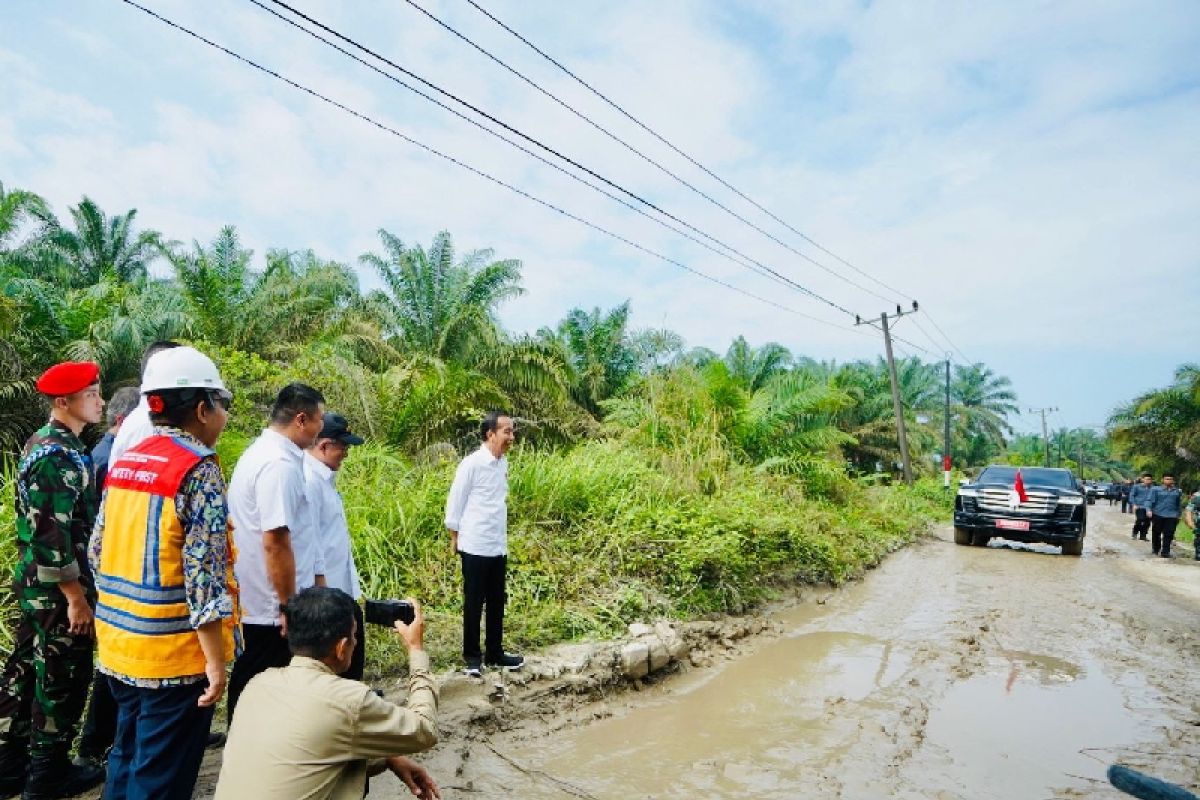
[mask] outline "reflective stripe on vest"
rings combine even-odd
[[[204,674],[206,661],[196,633],[190,623],[183,573],[184,530],[175,508],[175,498],[185,477],[202,459],[214,456],[213,452],[172,436],[153,436],[127,451],[109,470],[105,486],[104,535],[96,579],[99,601],[95,614],[99,661],[106,669],[128,677],[162,679]],[[221,620],[226,659],[235,657],[234,632],[240,616],[233,570],[234,554],[231,536],[228,543],[227,586],[234,607],[234,616]]]

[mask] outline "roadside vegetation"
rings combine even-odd
[[[882,360],[836,363],[737,337],[723,353],[690,347],[674,331],[631,328],[629,302],[610,309],[569,309],[560,321],[529,334],[513,334],[498,324],[497,309],[521,292],[521,262],[484,249],[461,252],[448,232],[438,233],[426,248],[379,230],[377,246],[352,267],[305,250],[273,249],[257,258],[230,227],[186,244],[138,228],[135,210],[110,215],[86,198],[60,220],[36,194],[0,187],[0,450],[7,454],[0,517],[0,562],[12,563],[12,456],[45,415],[31,384],[44,367],[66,357],[99,361],[106,393],[137,383],[141,351],[156,339],[187,340],[215,357],[236,400],[220,449],[227,470],[264,422],[266,409],[280,385],[295,379],[317,386],[370,442],[355,450],[340,478],[366,588],[372,596],[416,596],[428,604],[435,622],[434,654],[449,659],[457,648],[459,584],[440,516],[456,459],[475,442],[476,419],[489,407],[507,407],[518,417],[519,445],[512,455],[512,630],[517,647],[612,633],[634,619],[745,610],[794,582],[840,582],[862,571],[949,512],[939,475],[944,395],[942,365],[902,358],[898,368],[918,486],[910,490],[891,483],[897,452],[888,377]],[[959,464],[984,464],[1003,455],[1017,401],[1007,379],[980,364],[955,367],[951,389],[954,454]],[[380,288],[363,291],[360,272]]]

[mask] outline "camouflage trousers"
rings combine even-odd
[[[13,649],[0,674],[0,738],[9,741],[31,740],[31,753],[48,752],[60,746],[70,746],[83,710],[92,676],[93,637],[68,634],[67,604],[61,601],[53,602],[31,598],[31,603],[23,603]]]

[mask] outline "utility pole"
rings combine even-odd
[[[944,490],[949,491],[950,483],[952,460],[950,423],[951,395],[951,364],[948,352],[945,364],[945,398],[944,431],[943,469],[944,477]]]
[[[1048,407],[1046,408],[1032,408],[1028,409],[1028,413],[1040,413],[1044,444],[1044,466],[1050,467],[1050,446],[1047,428],[1046,414],[1057,412],[1059,409],[1055,407]]]
[[[856,325],[880,323],[884,337],[885,349],[890,379],[899,446],[905,483],[912,487],[913,481],[902,402],[900,395],[887,313],[885,312],[876,320],[861,320],[856,314]],[[903,311],[901,306],[897,305],[895,315],[897,319],[907,314],[914,313],[918,310],[918,303],[914,300],[911,311]]]

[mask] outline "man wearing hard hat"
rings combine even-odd
[[[152,356],[143,375],[142,391],[154,427],[152,436],[130,447],[111,467],[89,551],[100,595],[96,615],[99,669],[106,674],[119,709],[115,743],[109,757],[105,797],[190,800],[197,777],[215,707],[226,688],[226,665],[240,650],[239,611],[225,484],[213,449],[227,422],[231,397],[211,359],[191,347],[176,347]]]
[[[99,383],[99,367],[93,362],[64,362],[47,369],[35,386],[50,403],[50,421],[28,440],[17,467],[16,488],[17,561],[14,584],[20,615],[12,652],[0,676],[0,796],[20,793],[31,800],[68,797],[101,783],[105,772],[97,767],[71,765],[69,752],[92,676],[94,580],[87,558],[87,544],[97,512],[98,495],[84,446],[79,437],[85,426],[101,422],[104,406]]]

